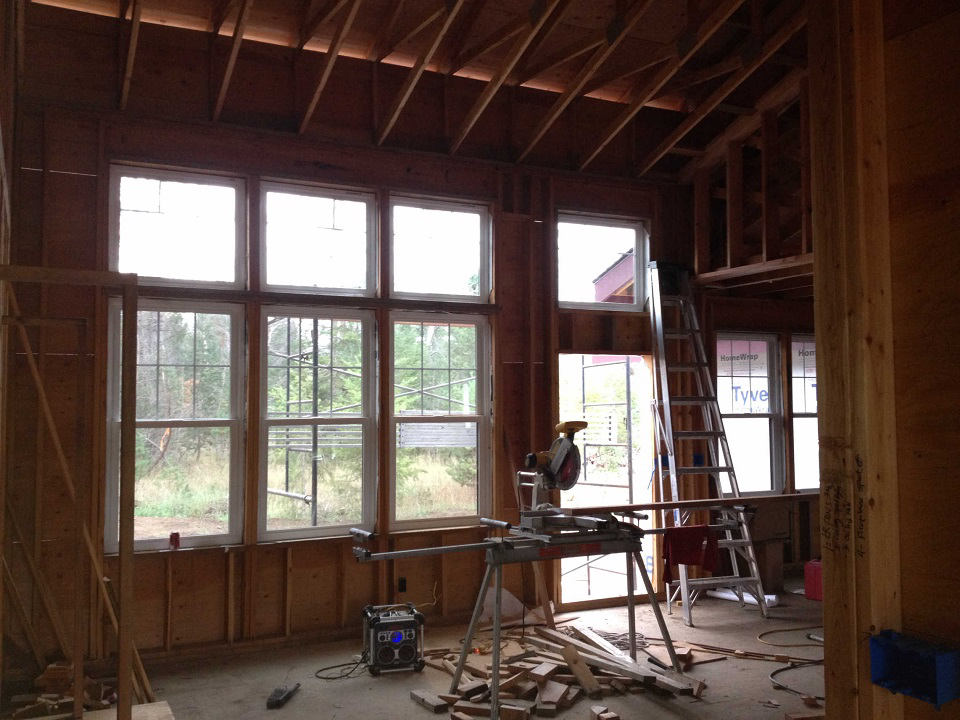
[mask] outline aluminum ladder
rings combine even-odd
[[[711,589],[731,589],[744,606],[744,592],[754,597],[764,617],[768,612],[744,506],[710,506],[710,499],[740,496],[732,457],[725,433],[710,366],[685,270],[651,262],[648,266],[649,307],[655,362],[653,407],[656,444],[658,450],[657,475],[661,500],[704,500],[703,510],[709,510],[723,528],[717,542],[721,552],[727,552],[732,573],[728,575],[691,578],[686,565],[678,565],[679,577],[666,585],[668,613],[674,601],[681,596],[685,625],[692,626],[692,606],[701,592]],[[681,492],[680,477],[705,477],[707,481],[708,497],[700,498]],[[663,511],[661,521],[664,526],[690,525],[692,510]],[[678,457],[691,464],[680,465],[678,461]],[[662,294],[662,285],[668,288],[667,294]],[[673,394],[671,388],[682,388]],[[694,453],[699,448],[706,452]]]

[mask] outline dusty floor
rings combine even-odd
[[[326,682],[313,677],[318,668],[354,660],[360,649],[359,640],[238,655],[230,660],[192,662],[150,672],[159,699],[168,701],[177,720],[246,720],[256,718],[279,720],[425,720],[435,716],[409,699],[409,690],[423,687],[446,693],[450,676],[428,667],[421,673],[396,673],[373,678],[365,672],[348,679]],[[582,700],[558,715],[569,720],[588,718],[590,705],[597,701],[620,713],[623,720],[670,718],[720,718],[724,720],[783,719],[785,712],[811,712],[797,695],[774,688],[767,675],[782,664],[729,657],[725,660],[693,667],[689,672],[708,684],[700,701],[688,696],[661,698],[649,693],[606,697],[599,701]],[[764,621],[755,607],[739,608],[736,603],[708,598],[694,606],[695,629],[684,626],[679,611],[665,617],[675,643],[696,642],[736,649],[781,653],[813,659],[822,657],[822,649],[815,647],[772,648],[755,639],[759,632],[817,625],[821,620],[821,604],[791,593],[781,593],[779,606],[770,610],[771,618]],[[579,620],[599,631],[625,633],[627,626],[625,609],[579,612]],[[823,695],[822,666],[792,669],[779,679],[809,695]],[[426,647],[452,647],[462,635],[463,627],[425,629]],[[300,690],[283,709],[267,710],[264,701],[275,686],[302,683]],[[653,638],[660,635],[649,606],[639,605],[637,631]],[[768,636],[767,641],[781,643],[807,643],[806,630]]]

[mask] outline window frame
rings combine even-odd
[[[418,196],[399,193],[390,193],[387,210],[390,232],[389,242],[383,245],[383,252],[389,255],[389,296],[396,299],[411,300],[468,303],[480,305],[490,304],[492,294],[492,215],[489,205],[465,200]],[[444,211],[478,213],[480,217],[480,262],[478,282],[478,292],[477,296],[424,292],[398,291],[395,287],[395,274],[394,209],[397,205],[423,209]]]
[[[791,442],[795,444],[796,432],[795,419],[800,418],[814,418],[817,422],[817,427],[819,431],[819,388],[817,384],[817,412],[797,411],[791,396],[790,409],[790,426]],[[804,333],[790,334],[789,341],[791,346],[789,375],[788,379],[790,383],[790,392],[793,393],[793,381],[795,377],[793,373],[793,357],[792,346],[796,342],[813,344],[816,350],[816,340],[814,334]],[[792,482],[794,492],[799,493],[819,494],[821,485],[819,481],[816,487],[797,488],[796,457],[794,452],[793,457]]]
[[[478,523],[480,518],[488,514],[492,506],[492,378],[491,331],[488,315],[479,314],[453,314],[411,310],[394,310],[387,315],[389,327],[381,332],[388,333],[389,343],[388,375],[386,404],[387,414],[383,421],[385,432],[380,436],[387,439],[388,480],[389,484],[388,514],[391,531],[443,528]],[[475,422],[477,426],[477,514],[402,520],[397,519],[396,488],[397,422],[434,423],[444,422]],[[408,321],[434,323],[468,323],[477,328],[477,413],[473,415],[417,415],[397,416],[395,412],[395,349],[393,345],[395,323]]]
[[[768,418],[770,476],[771,487],[764,490],[740,490],[740,496],[752,496],[783,492],[785,485],[785,470],[784,409],[782,390],[779,336],[773,333],[732,331],[718,331],[715,336],[713,347],[715,369],[713,375],[714,386],[719,390],[717,343],[722,340],[744,341],[746,340],[767,342],[767,377],[769,404],[771,410],[767,413],[724,413],[721,408],[720,415],[726,437],[726,420],[734,419]],[[723,492],[728,498],[732,493]]]
[[[206,535],[180,535],[179,547],[191,548],[232,545],[241,543],[243,530],[245,430],[247,426],[245,414],[246,360],[244,329],[245,321],[244,307],[237,303],[213,301],[199,301],[147,298],[139,298],[137,311],[198,313],[221,314],[230,316],[231,340],[230,362],[231,366],[231,417],[227,419],[187,418],[149,419],[135,418],[135,428],[150,427],[186,428],[193,427],[225,427],[229,429],[231,444],[229,466],[228,533]],[[120,339],[121,306],[118,298],[112,298],[108,306],[108,327],[113,330],[109,333],[107,379],[107,443],[104,539],[105,552],[116,553],[119,547],[120,379],[121,344]],[[169,538],[145,538],[134,540],[135,551],[163,550],[170,548]]]
[[[366,191],[275,179],[262,179],[259,183],[259,197],[260,219],[259,223],[260,283],[264,291],[275,292],[353,297],[372,297],[377,294],[378,276],[378,224],[379,210],[376,193]],[[267,219],[266,194],[272,191],[338,200],[359,201],[367,202],[365,261],[365,287],[361,289],[338,288],[277,284],[269,284],[267,278],[269,261],[267,245]]]
[[[377,393],[378,389],[376,319],[374,312],[370,310],[288,305],[263,306],[260,321],[261,354],[260,363],[260,396],[261,410],[260,417],[258,499],[258,539],[262,542],[285,540],[342,536],[353,526],[372,531],[376,520],[379,443],[378,430]],[[311,425],[360,425],[363,429],[361,496],[361,519],[357,522],[335,525],[274,530],[267,529],[268,442],[270,426]],[[268,344],[268,318],[273,315],[284,315],[324,319],[359,320],[362,328],[363,400],[363,414],[358,416],[298,418],[269,418],[267,398],[269,365],[266,361]]]
[[[141,284],[181,288],[212,288],[236,290],[248,288],[247,265],[247,244],[246,207],[248,200],[247,184],[243,178],[212,172],[167,169],[121,162],[115,162],[110,165],[108,216],[108,268],[118,272],[120,243],[120,182],[122,177],[146,178],[155,180],[224,186],[234,188],[235,194],[234,281],[217,281],[174,278],[138,274]]]
[[[560,210],[557,214],[553,229],[553,249],[556,260],[554,264],[555,302],[560,310],[592,310],[622,312],[644,312],[649,292],[646,276],[646,270],[649,253],[649,238],[648,221],[642,218],[574,211]],[[629,303],[564,301],[560,299],[560,264],[559,223],[564,223],[622,228],[632,228],[635,232],[634,257],[634,300]]]

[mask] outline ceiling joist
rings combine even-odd
[[[465,118],[455,137],[450,150],[451,154],[456,153],[466,137],[506,79],[511,73],[522,55],[559,4],[561,0],[550,0],[548,6],[539,14],[526,33],[522,34],[514,45],[498,71],[487,84],[479,97]]]
[[[761,50],[744,63],[741,68],[727,79],[690,113],[678,127],[672,132],[652,151],[640,162],[639,175],[646,173],[678,142],[721,103],[759,67],[787,42],[806,22],[806,14],[804,10],[800,10],[771,36],[764,44]]]
[[[538,125],[530,142],[518,158],[518,162],[522,162],[539,142],[572,101],[581,93],[587,83],[600,67],[618,47],[623,39],[629,34],[652,5],[654,0],[636,0],[624,15],[614,18],[611,22],[606,35],[607,41],[594,52],[571,83],[557,99],[554,104]]]
[[[212,115],[212,121],[218,121],[222,111],[235,68],[237,58],[253,0],[242,0],[232,38],[230,51]]]
[[[345,39],[351,28],[361,4],[362,0],[350,0],[350,5],[343,21],[338,28],[325,55],[320,75],[315,89],[299,127],[299,133],[304,133],[314,113],[320,97],[328,81]]]
[[[402,88],[398,94],[377,137],[377,144],[381,145],[392,129],[411,95],[426,66],[430,63],[435,52],[451,27],[464,4],[465,0],[455,0],[447,12],[444,20],[430,44],[421,54],[414,65],[410,70]]]
[[[331,20],[346,4],[349,0],[327,0],[310,18],[305,21],[300,33],[297,49],[301,50],[313,39],[320,27]]]
[[[142,9],[142,0],[132,0],[131,21],[124,70],[121,83],[119,109],[124,110],[127,104],[139,38]]]
[[[626,126],[636,115],[664,86],[691,57],[699,50],[742,4],[745,0],[722,0],[690,38],[682,38],[677,47],[683,47],[676,57],[668,61],[642,89],[630,104],[601,135],[600,141],[580,165],[581,170],[587,167]]]

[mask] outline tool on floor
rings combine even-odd
[[[266,706],[269,709],[276,709],[281,707],[287,703],[302,685],[298,682],[292,687],[283,686],[275,688],[267,699]]]
[[[372,676],[387,672],[411,670],[419,672],[424,668],[423,645],[423,634],[424,616],[410,603],[402,605],[368,605],[362,609],[363,623],[364,650],[368,670]]]
[[[665,500],[680,500],[679,477],[707,477],[707,493],[704,498],[741,497],[704,343],[685,270],[662,267],[652,261],[648,266],[650,295],[649,303],[655,363],[654,402],[656,444],[661,461],[657,463],[660,497]],[[730,575],[690,578],[687,564],[679,564],[679,578],[667,582],[668,613],[678,594],[682,599],[684,622],[692,627],[692,606],[700,593],[710,589],[730,588],[743,606],[744,591],[754,597],[765,618],[768,611],[744,506],[711,507],[722,529],[718,548],[728,551],[732,571]],[[692,510],[664,511],[662,525],[686,526],[691,524]],[[680,459],[694,458],[703,449],[707,461],[681,466]],[[671,294],[661,294],[661,284],[671,285]],[[698,499],[687,494],[685,500]]]
[[[631,660],[636,661],[637,653],[635,629],[635,566],[638,569],[675,673],[682,674],[682,669],[675,652],[641,553],[641,543],[646,531],[633,523],[646,517],[632,510],[612,511],[596,516],[572,515],[543,501],[551,489],[574,487],[579,476],[580,456],[574,441],[575,433],[587,426],[583,421],[559,423],[556,428],[558,435],[548,451],[527,455],[527,468],[516,473],[516,487],[518,498],[529,488],[531,503],[520,502],[520,525],[481,517],[481,524],[508,532],[505,537],[491,537],[476,543],[374,553],[361,545],[354,546],[354,555],[360,562],[430,556],[439,554],[485,550],[486,570],[452,681],[451,694],[458,688],[491,580],[494,584],[493,634],[490,691],[492,720],[499,719],[499,676],[501,633],[501,607],[503,565],[563,558],[624,553],[626,557],[627,601]],[[373,534],[354,528],[351,533],[361,543],[371,540]]]

